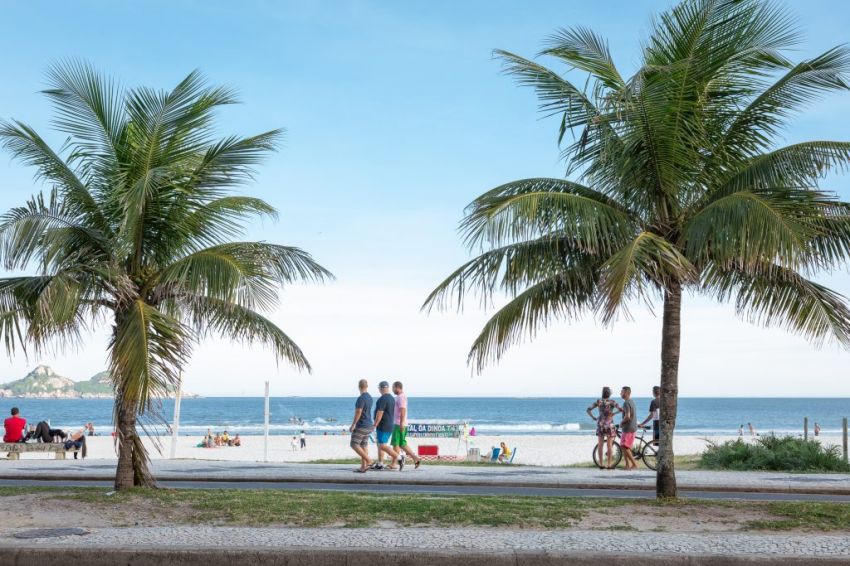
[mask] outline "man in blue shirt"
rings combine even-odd
[[[384,452],[391,457],[390,461],[391,463],[390,469],[396,469],[395,464],[398,460],[398,453],[390,443],[394,426],[395,399],[390,392],[390,387],[388,381],[381,381],[379,385],[379,390],[381,394],[375,405],[375,413],[374,420],[375,424],[378,449],[377,456],[377,461],[373,468],[379,470],[384,468],[382,461]]]
[[[354,471],[360,473],[365,473],[372,464],[368,454],[368,443],[369,437],[374,427],[371,415],[373,401],[371,396],[368,392],[368,381],[362,378],[358,383],[360,394],[355,403],[355,410],[353,422],[350,427],[351,437],[350,446],[358,455],[361,459],[361,465],[359,469]]]

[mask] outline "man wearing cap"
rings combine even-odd
[[[393,463],[398,460],[398,452],[390,445],[394,424],[394,418],[395,402],[394,398],[390,392],[390,387],[388,381],[381,381],[379,384],[379,391],[381,395],[376,402],[374,418],[375,425],[376,441],[378,446],[377,461],[371,468],[379,470],[384,468],[382,463],[383,453],[389,455]]]

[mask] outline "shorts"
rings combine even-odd
[[[391,444],[394,447],[407,447],[406,433],[407,434],[406,426],[405,429],[398,425],[395,425],[392,433]]]
[[[376,430],[376,438],[377,444],[382,445],[389,444],[393,431],[386,431]]]
[[[634,443],[635,439],[635,432],[623,432],[620,439],[620,443],[623,448],[631,449]]]
[[[656,441],[660,440],[660,421],[656,420],[653,420],[653,439]]]
[[[353,448],[358,447],[368,448],[369,437],[371,433],[371,428],[356,428],[351,434],[350,446]]]
[[[609,420],[604,420],[601,419],[597,420],[596,435],[601,438],[608,437],[614,437],[616,434],[616,430],[613,421]]]

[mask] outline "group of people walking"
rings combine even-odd
[[[403,384],[399,381],[393,382],[391,395],[388,381],[381,381],[378,386],[380,396],[374,404],[373,414],[373,397],[368,393],[368,380],[362,379],[357,383],[360,394],[355,403],[355,410],[353,420],[349,429],[351,433],[350,446],[360,458],[362,464],[354,472],[365,473],[369,470],[403,470],[405,463],[405,454],[413,459],[415,467],[419,468],[421,461],[414,451],[407,445],[407,414],[408,407],[407,398],[403,390]],[[369,439],[374,432],[377,449],[377,456],[375,460],[370,458],[368,450]],[[389,457],[389,463],[385,467],[383,460],[385,455]]]
[[[653,424],[653,440],[658,441],[660,434],[660,399],[661,389],[657,386],[652,387],[653,397],[649,407],[649,414],[642,422],[638,423],[637,411],[632,396],[631,388],[627,386],[622,387],[620,395],[623,400],[622,406],[615,400],[611,398],[612,393],[611,388],[606,386],[602,391],[602,396],[587,408],[587,413],[596,423],[596,430],[599,469],[613,469],[613,443],[617,435],[617,426],[613,420],[619,412],[622,416],[619,426],[621,431],[620,443],[625,461],[625,470],[632,470],[638,467],[632,451],[638,427],[643,427],[651,420]],[[604,448],[607,444],[607,460],[603,459]],[[597,415],[592,412],[596,409]],[[603,466],[603,461],[608,464]]]

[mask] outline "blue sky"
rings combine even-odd
[[[283,148],[262,167],[256,184],[244,190],[268,199],[281,210],[280,222],[252,225],[250,236],[304,247],[338,276],[338,281],[322,288],[290,288],[275,319],[302,344],[316,369],[312,377],[276,367],[269,353],[215,342],[199,348],[186,377],[189,388],[204,394],[260,394],[263,379],[272,379],[275,394],[349,394],[357,377],[396,377],[409,380],[420,394],[586,395],[606,383],[648,388],[657,379],[659,322],[638,308],[635,321],[605,330],[591,321],[557,326],[533,344],[519,347],[501,365],[473,378],[465,364],[465,352],[485,316],[473,307],[463,314],[422,315],[418,308],[430,288],[468,256],[454,232],[465,205],[478,194],[501,183],[526,176],[560,176],[555,119],[541,120],[533,92],[516,86],[490,54],[497,47],[532,57],[556,28],[583,24],[608,37],[617,63],[626,72],[633,70],[651,16],[670,2],[608,2],[298,2],[49,2],[3,3],[6,26],[1,36],[0,117],[22,119],[43,133],[49,132],[50,107],[38,92],[44,85],[44,72],[51,62],[67,57],[83,58],[127,84],[169,88],[193,69],[200,68],[212,82],[237,86],[243,103],[221,113],[221,132],[248,134],[282,126],[288,130]],[[849,356],[830,348],[815,350],[797,337],[750,327],[736,319],[729,308],[690,298],[686,305],[682,368],[682,394],[850,395],[846,369]],[[814,1],[789,3],[807,37],[794,57],[808,57],[849,39],[850,8],[842,2]],[[31,359],[15,358],[0,365],[0,381],[17,377],[37,361],[77,379],[102,369],[104,332],[99,330],[82,351]],[[849,94],[826,99],[794,121],[787,139],[848,139]],[[20,203],[36,189],[30,171],[5,157],[0,158],[0,210]],[[850,293],[850,282],[844,273],[824,279],[844,293]],[[835,177],[828,184],[848,199],[847,177]]]

